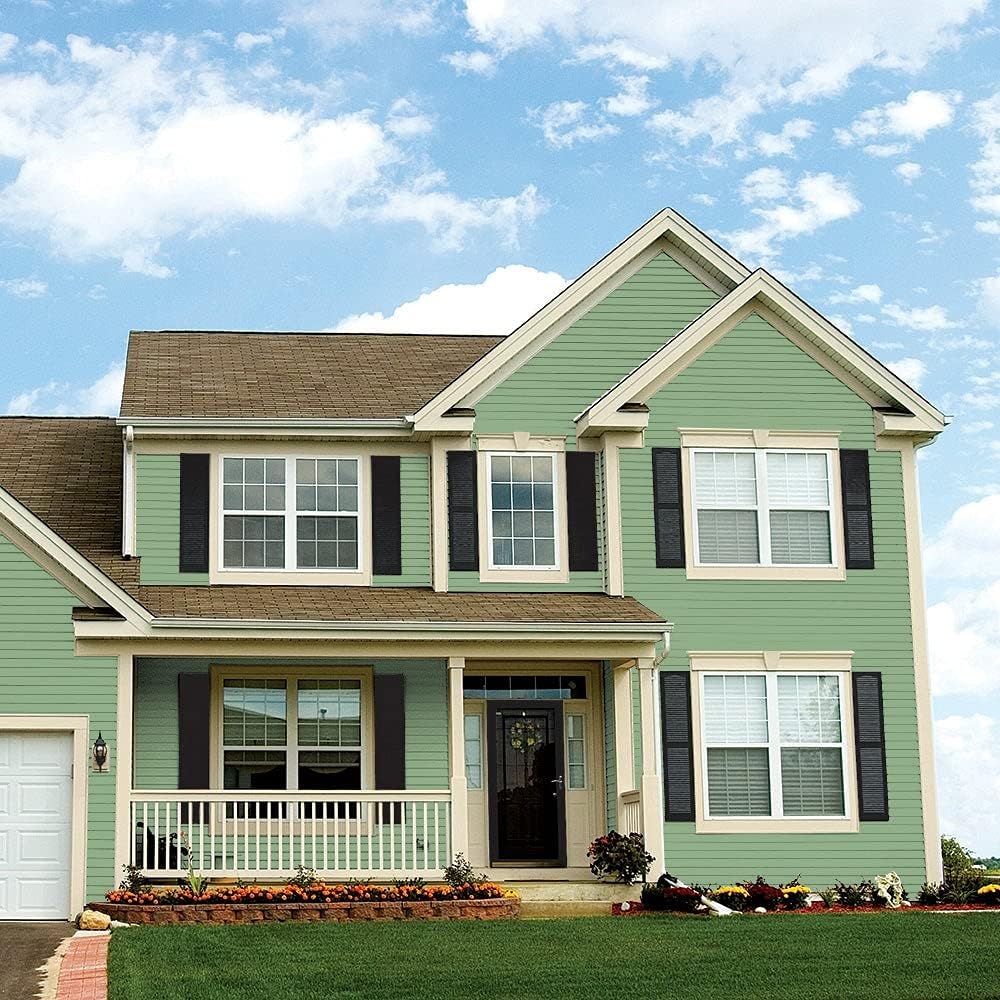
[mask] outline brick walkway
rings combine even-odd
[[[107,954],[110,935],[94,933],[74,936],[62,960],[59,976],[56,1000],[107,1000]]]

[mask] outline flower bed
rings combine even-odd
[[[149,924],[200,923],[206,924],[253,923],[267,921],[321,921],[427,919],[496,919],[516,917],[520,909],[520,899],[516,894],[493,883],[452,886],[350,884],[346,885],[317,883],[307,886],[290,884],[282,886],[223,886],[209,888],[199,894],[187,887],[145,888],[140,891],[118,890],[107,893],[105,901],[91,904],[91,908],[123,922]]]
[[[997,906],[974,904],[960,904],[933,906],[914,904],[895,909],[882,906],[869,905],[850,907],[835,905],[829,908],[823,902],[814,902],[796,909],[771,910],[761,914],[750,911],[745,914],[752,917],[767,916],[785,916],[797,914],[833,914],[838,915],[861,914],[898,914],[912,912],[937,912],[943,914],[957,912],[1000,912]],[[626,904],[618,903],[612,904],[612,915],[628,917],[646,915],[683,917],[687,916],[708,917],[708,912],[704,909],[694,913],[679,911],[667,911],[645,907],[641,901],[630,901]]]

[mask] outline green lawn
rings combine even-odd
[[[778,1000],[846,1000],[892,997],[898,1000],[971,1000],[1000,997],[1000,915],[913,914],[842,916],[818,915],[703,919],[655,917],[480,923],[469,922],[136,928],[114,932],[110,954],[110,1000],[317,1000],[331,998],[509,998],[513,1000],[668,997],[672,1000],[740,998]]]

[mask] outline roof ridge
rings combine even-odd
[[[403,331],[349,331],[319,330],[253,330],[249,329],[239,330],[217,329],[164,329],[156,330],[132,329],[129,335],[158,335],[181,334],[188,336],[206,336],[219,335],[252,336],[379,336],[420,337],[451,338],[466,340],[476,338],[502,340],[510,334],[466,333],[442,333]]]

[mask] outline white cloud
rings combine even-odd
[[[933,689],[936,696],[963,695],[987,696],[1000,691],[1000,581],[995,581],[981,590],[963,589],[952,594],[947,600],[936,603],[928,609],[928,630]]]
[[[951,516],[943,528],[926,547],[925,556],[926,569],[929,577],[983,579],[995,575],[1000,564],[1000,493],[962,505]],[[996,624],[1000,628],[1000,615]]]
[[[285,31],[282,27],[272,31],[259,33],[239,32],[234,39],[234,46],[238,51],[248,52],[258,47],[273,45],[274,41],[284,37]]]
[[[497,59],[491,53],[481,50],[472,51],[456,51],[443,56],[442,61],[449,65],[460,75],[470,74],[491,77],[497,72]]]
[[[785,123],[778,133],[758,132],[754,138],[754,145],[758,152],[766,156],[793,155],[796,141],[807,139],[815,133],[815,123],[807,119],[797,118]]]
[[[647,93],[650,81],[648,76],[625,75],[615,77],[614,80],[620,91],[615,95],[602,100],[601,104],[607,114],[624,117],[634,117],[644,114],[658,103]]]
[[[528,109],[528,121],[541,131],[546,141],[551,147],[560,149],[572,147],[575,143],[600,140],[618,133],[619,127],[592,113],[585,101],[557,101],[543,108]]]
[[[1000,272],[996,275],[987,277],[979,280],[977,284],[977,310],[982,320],[991,326],[1000,327]]]
[[[1000,800],[1000,720],[980,713],[969,716],[951,715],[935,721],[936,768],[939,812],[943,834],[955,836],[977,856],[995,856],[1000,839],[1000,813],[995,806]]]
[[[883,318],[891,325],[924,332],[932,332],[958,327],[960,323],[950,320],[945,309],[938,305],[908,308],[897,302],[886,304],[881,310]]]
[[[931,130],[949,125],[953,121],[956,107],[961,100],[961,95],[951,92],[938,92],[926,90],[917,90],[910,93],[903,101],[891,102],[865,111],[846,128],[835,129],[835,136],[840,144],[847,146],[870,142],[885,137],[914,141],[923,140]],[[875,155],[885,155],[877,143],[876,150],[868,150]],[[901,148],[898,144],[890,147],[895,152],[905,150],[905,143]]]
[[[971,165],[971,186],[973,193],[971,203],[974,209],[988,218],[976,223],[977,230],[994,235],[1000,235],[1000,90],[991,97],[973,104],[971,118],[972,128],[982,141],[981,157]]]
[[[709,207],[714,206],[717,200],[716,197],[708,193],[696,193],[691,196],[691,200],[697,204]]]
[[[125,365],[123,361],[113,363],[106,372],[90,385],[81,386],[53,381],[18,394],[9,401],[7,409],[8,414],[27,415],[36,414],[59,415],[105,415],[117,413],[120,404]]]
[[[399,306],[388,315],[381,312],[366,313],[349,316],[336,325],[338,330],[462,334],[507,334],[563,289],[568,281],[555,272],[545,272],[523,265],[509,265],[495,269],[479,284],[445,284]]]
[[[828,297],[828,301],[832,304],[877,304],[882,300],[883,292],[878,284],[862,284],[857,286],[849,292],[845,293],[835,292]]]
[[[198,43],[162,36],[145,36],[113,49],[70,35],[67,50],[40,74],[0,74],[0,155],[20,164],[15,177],[0,189],[0,225],[45,235],[55,251],[75,259],[118,258],[126,270],[164,278],[173,272],[162,259],[162,247],[175,236],[204,236],[245,220],[279,223],[312,223],[334,228],[350,218],[393,218],[389,203],[399,196],[412,205],[422,197],[433,200],[426,213],[435,217],[443,200],[453,206],[453,214],[480,215],[485,205],[427,185],[417,191],[405,143],[426,133],[431,123],[423,115],[392,113],[383,127],[368,110],[347,111],[332,118],[312,109],[295,109],[284,100],[274,107],[255,96],[240,96],[240,82],[204,56]]]
[[[18,37],[13,34],[5,32],[0,32],[0,61],[7,59],[16,47],[18,43]]]
[[[911,184],[922,176],[923,172],[923,168],[919,163],[909,161],[897,165],[894,169],[894,173],[899,177],[907,184]]]
[[[651,55],[620,40],[607,43],[583,45],[575,51],[575,61],[584,62],[601,62],[609,66],[621,66],[636,70],[651,71],[664,69],[668,65],[665,59]]]
[[[332,45],[358,40],[371,33],[398,31],[404,34],[424,34],[433,30],[439,3],[435,0],[284,0],[281,20],[289,26],[304,30],[311,36]]]
[[[516,196],[476,199],[462,199],[449,192],[428,190],[419,184],[410,189],[394,191],[373,213],[377,219],[394,222],[415,222],[421,224],[431,236],[436,250],[459,250],[474,231],[494,232],[506,246],[517,246],[520,232],[535,221],[548,205],[533,185],[528,185]]]
[[[851,217],[862,208],[847,182],[828,173],[804,174],[793,186],[785,173],[774,168],[763,168],[745,177],[741,192],[745,202],[763,201],[763,206],[753,208],[752,212],[759,220],[755,225],[728,233],[724,238],[727,244],[737,255],[744,254],[751,258],[768,259],[776,255],[780,244],[795,237],[812,234],[827,224]]]
[[[48,293],[48,286],[45,281],[32,277],[24,277],[22,278],[6,279],[0,280],[0,286],[9,294],[17,298],[26,299],[33,299],[42,297]]]
[[[959,429],[962,433],[976,435],[991,430],[994,426],[993,421],[982,420],[977,421],[958,422]]]
[[[914,388],[919,389],[922,382],[928,371],[927,365],[919,358],[906,357],[895,361],[887,362],[887,367],[908,384]]]
[[[430,134],[434,127],[434,121],[430,116],[420,111],[415,102],[408,98],[399,98],[391,106],[385,121],[386,131],[395,136],[404,139],[413,138]]]
[[[653,61],[690,71],[703,70],[719,81],[718,92],[665,113],[658,125],[682,141],[705,137],[716,143],[738,140],[748,119],[764,108],[804,102],[841,91],[855,73],[862,68],[916,70],[934,53],[955,44],[961,25],[986,7],[986,0],[946,0],[917,4],[904,0],[802,0],[794,4],[692,4],[686,0],[561,0],[547,4],[532,0],[465,0],[466,17],[476,41],[503,53],[556,40],[593,59],[630,58],[635,68],[654,69]]]
[[[877,158],[891,158],[905,153],[909,151],[910,147],[909,143],[872,143],[863,147],[863,151],[868,155]]]

